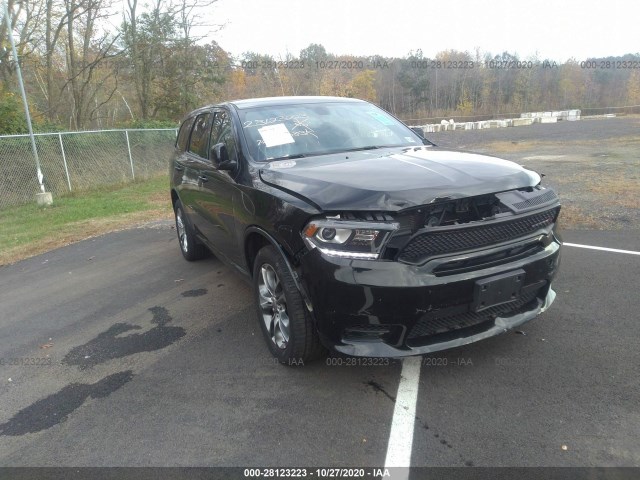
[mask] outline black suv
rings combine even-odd
[[[491,157],[439,148],[388,113],[362,100],[328,97],[277,97],[228,102],[195,110],[181,123],[170,168],[172,198],[181,253],[190,261],[204,257],[210,251],[252,281],[257,316],[271,352],[282,362],[306,361],[323,354],[325,346],[353,356],[401,356],[422,354],[465,344],[496,335],[532,319],[550,306],[556,296],[550,285],[559,265],[561,242],[555,230],[560,207],[557,194],[541,185],[541,176],[514,163]]]

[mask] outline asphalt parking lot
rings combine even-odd
[[[366,366],[349,364],[345,357],[336,357],[299,367],[274,365],[260,334],[248,285],[215,258],[192,264],[182,260],[171,224],[161,222],[84,241],[0,269],[0,466],[384,466],[389,449],[403,364],[397,360]],[[519,331],[420,359],[416,381],[417,395],[411,424],[412,436],[401,436],[395,453],[408,456],[412,466],[640,466],[639,430],[640,366],[637,282],[640,271],[640,255],[565,247],[561,270],[554,287],[559,294],[552,308]],[[640,252],[640,239],[635,231],[565,231],[564,241]]]

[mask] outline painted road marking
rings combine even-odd
[[[635,251],[610,248],[579,244],[569,243],[563,242],[563,246],[582,248],[589,249],[598,250],[617,253],[622,253],[636,255],[640,255],[640,251]]]
[[[385,468],[394,467],[410,467],[416,410],[422,356],[404,358],[402,365],[401,377],[396,398],[391,429],[385,462]],[[409,474],[409,468],[394,471],[394,479],[407,479]]]

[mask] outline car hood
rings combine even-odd
[[[541,176],[512,162],[489,156],[430,147],[404,147],[343,153],[291,160],[274,161],[260,170],[260,176],[265,183],[308,201],[323,211],[353,210],[397,211],[409,207],[427,204],[446,198],[455,199],[533,186],[539,183]]]

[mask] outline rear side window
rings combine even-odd
[[[211,113],[205,113],[197,116],[192,131],[189,144],[189,151],[203,158],[208,158],[207,151],[209,135]]]
[[[196,117],[191,117],[184,121],[179,131],[176,143],[176,146],[179,150],[184,151],[186,150],[190,132]]]

